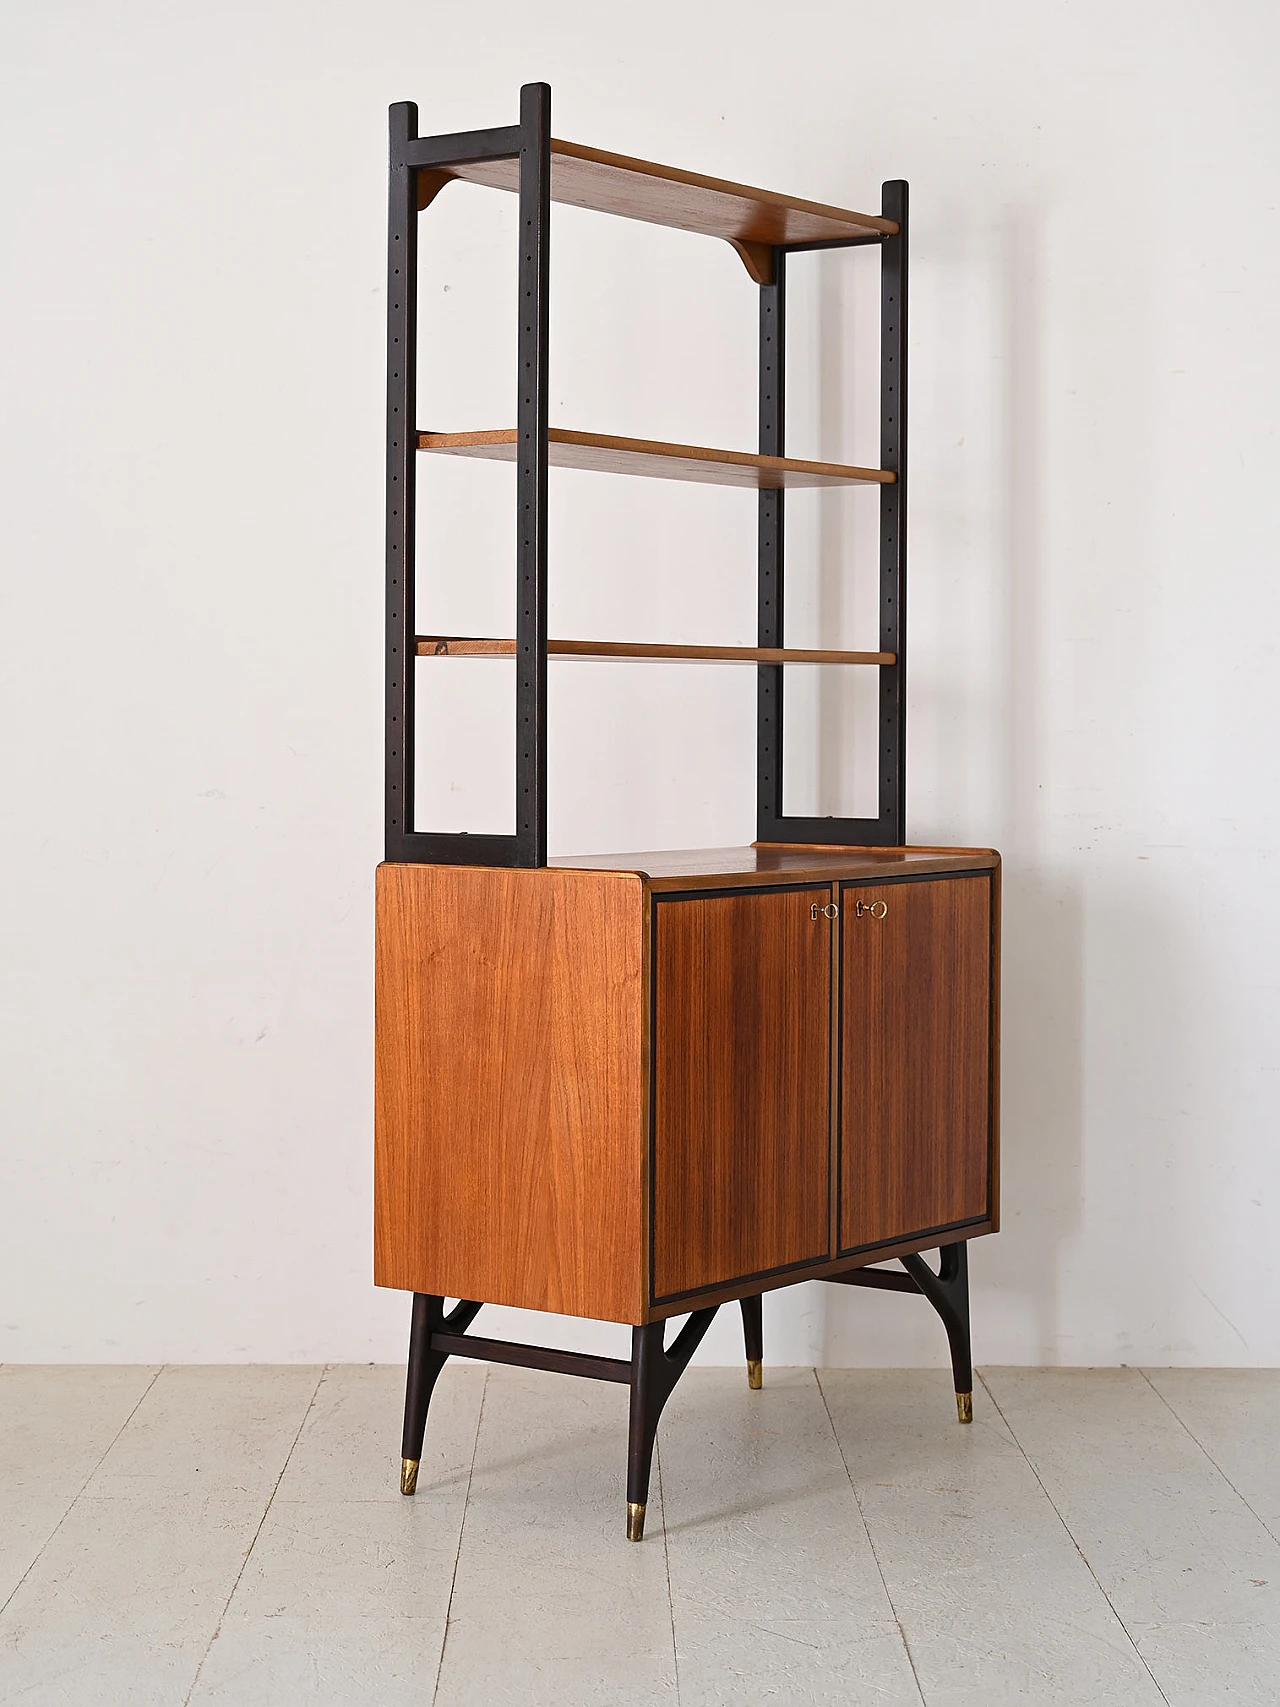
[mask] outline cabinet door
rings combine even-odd
[[[991,1118],[992,883],[986,875],[847,888],[841,894],[842,957],[839,1240],[842,1251],[986,1217],[989,1211]]]
[[[652,1096],[653,1101],[652,1296],[662,1299],[826,1256],[829,1251],[831,965],[834,927],[820,909],[833,898],[827,886],[654,900]]]

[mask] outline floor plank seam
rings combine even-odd
[[[448,1640],[459,1565],[474,1472],[488,1389],[490,1366],[486,1365],[468,1473],[464,1500],[445,1616],[445,1620],[431,1702],[434,1707],[438,1697]]]
[[[660,1521],[662,1525],[662,1540],[672,1638],[673,1668],[676,1692],[676,1707],[682,1707],[679,1665],[679,1657],[671,1576],[670,1558],[665,1521],[665,1495],[663,1485],[660,1446],[655,1441],[655,1465],[657,1476]]]
[[[1004,1425],[1085,1567],[1103,1597],[1118,1625],[1165,1706],[1171,1707],[1169,1700],[1107,1590],[1101,1582],[1058,1506],[1050,1494],[1036,1466],[1017,1435],[981,1371],[975,1370],[975,1374]]]
[[[1139,1368],[1137,1372],[1141,1375],[1158,1399],[1163,1403],[1175,1420],[1262,1528],[1266,1535],[1274,1542],[1280,1545],[1280,1537],[1238,1488],[1169,1400],[1151,1380],[1144,1369]]]
[[[872,1557],[910,1668],[920,1702],[922,1707],[928,1706],[906,1630],[899,1615],[887,1582],[855,1482],[853,1477],[823,1388],[819,1369],[815,1366],[812,1371],[834,1441],[847,1477],[864,1530]]]
[[[163,1365],[157,1367],[146,1387],[116,1433],[88,1472],[83,1482],[44,1541],[8,1597],[0,1608],[0,1616],[2,1616],[35,1568],[111,1450],[129,1424],[167,1366]]]
[[[314,1389],[269,1495],[249,1546],[245,1553],[236,1576],[196,1670],[182,1705],[188,1707],[198,1686],[204,1665],[221,1631],[223,1621],[250,1560],[298,1442],[314,1407],[321,1387],[331,1366],[323,1365]]]

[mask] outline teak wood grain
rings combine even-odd
[[[548,656],[584,660],[684,661],[726,663],[786,664],[894,665],[897,654],[889,652],[794,648],[772,648],[672,643],[645,643],[548,639]],[[415,644],[418,656],[514,657],[517,643],[513,638],[488,638],[457,636],[417,636]]]
[[[812,910],[830,901],[828,888],[655,900],[653,965],[653,1297],[659,1300],[828,1255],[830,978],[831,924]]]
[[[551,194],[553,201],[724,239],[736,248],[755,283],[771,282],[770,249],[776,245],[892,235],[899,229],[894,221],[780,194],[557,139],[551,139]],[[518,161],[510,159],[478,162],[419,172],[419,205],[424,208],[452,177],[514,192],[518,187]]]
[[[842,1014],[839,1251],[989,1217],[991,1207],[992,1075],[992,880],[984,875],[841,889]],[[884,905],[885,916],[877,919],[868,909]]]
[[[375,1170],[375,1280],[381,1285],[624,1322],[638,1321],[643,1303],[642,1201],[645,1158],[645,897],[642,882],[624,874],[383,864],[377,874]]]
[[[551,427],[548,432],[548,459],[550,466],[605,473],[699,482],[761,490],[891,484],[897,479],[892,471],[570,430]],[[517,431],[513,428],[450,433],[432,431],[418,433],[418,448],[422,451],[512,462],[516,461]]]

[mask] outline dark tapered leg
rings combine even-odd
[[[762,1299],[760,1295],[740,1299],[743,1322],[746,1361],[749,1389],[760,1390],[762,1386],[763,1341],[762,1336]]]
[[[940,1316],[947,1333],[952,1360],[958,1417],[961,1423],[972,1422],[972,1371],[969,1300],[966,1243],[960,1242],[941,1248],[939,1271],[936,1275],[920,1255],[905,1256],[901,1260],[909,1275]]]
[[[443,1322],[443,1297],[415,1293],[413,1297],[402,1444],[401,1492],[406,1495],[415,1494],[428,1408],[434,1385],[446,1359],[431,1351],[430,1336]]]
[[[714,1317],[716,1305],[691,1313],[669,1349],[664,1349],[665,1322],[634,1327],[630,1392],[629,1443],[627,1494],[627,1538],[638,1543],[643,1537],[649,1482],[656,1431],[662,1409]]]
[[[435,1383],[448,1357],[432,1349],[431,1338],[436,1331],[463,1332],[481,1308],[475,1301],[461,1301],[446,1316],[443,1296],[415,1294],[413,1298],[402,1446],[401,1493],[407,1495],[415,1494],[428,1410]]]
[[[627,1497],[627,1540],[636,1541],[642,1539],[657,1423],[667,1394],[664,1379],[664,1322],[633,1328],[632,1376],[629,1418]]]

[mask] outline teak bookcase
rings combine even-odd
[[[807,202],[552,139],[548,87],[527,85],[515,127],[420,138],[413,104],[392,106],[388,276],[386,858],[377,879],[375,1282],[414,1293],[402,1454],[402,1492],[415,1492],[429,1399],[444,1361],[458,1354],[628,1383],[630,1392],[627,1536],[641,1539],[654,1438],[662,1407],[721,1303],[740,1301],[750,1387],[762,1385],[761,1293],[808,1278],[923,1294],[948,1331],[960,1422],[972,1417],[966,1240],[996,1230],[999,859],[993,851],[905,846],[907,184],[887,182],[876,217]],[[552,200],[720,237],[735,248],[760,296],[758,454],[549,428],[548,423],[548,241]],[[755,665],[758,675],[758,841],[746,848],[546,859],[547,665],[549,657],[691,659]],[[550,465],[751,487],[759,493],[757,647],[648,645],[547,638],[547,472]],[[453,178],[519,195],[519,370],[516,426],[468,433],[423,432],[415,425],[418,217]],[[881,467],[869,470],[784,455],[786,259],[796,250],[874,244],[881,256]],[[505,639],[419,634],[414,604],[415,468],[420,453],[479,456],[516,462],[517,630]],[[420,659],[512,656],[517,677],[514,835],[428,834],[414,819],[414,671]],[[880,515],[880,635],[874,652],[787,648],[784,639],[784,494],[789,487],[874,485]],[[783,670],[798,661],[878,670],[878,813],[872,818],[799,818],[782,811]],[[631,1324],[632,1357],[620,1360],[488,1339],[466,1331],[485,1302]],[[668,1346],[665,1321],[688,1316]]]

